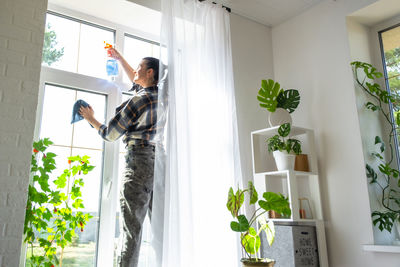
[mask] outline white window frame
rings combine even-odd
[[[102,181],[100,194],[101,198],[99,214],[99,228],[97,244],[96,258],[95,262],[97,267],[108,267],[113,266],[114,255],[115,217],[119,201],[118,182],[118,176],[119,142],[104,142]],[[128,91],[131,87],[131,84],[122,83],[122,68],[117,77],[111,82],[98,78],[56,69],[50,67],[42,66],[40,79],[38,103],[34,136],[35,141],[39,138],[43,107],[45,84],[57,85],[63,87],[79,89],[86,91],[90,91],[106,95],[107,99],[106,108],[106,121],[108,121],[114,116],[116,107],[121,103],[122,97],[122,92]],[[125,34],[132,36],[136,36],[140,39],[148,41],[151,43],[159,43],[159,37],[151,34],[145,33],[139,30],[114,23],[82,13],[51,4],[49,4],[48,11],[77,19],[86,22],[115,30],[115,46],[120,52],[124,51],[124,40]],[[128,62],[134,65],[136,62]],[[24,261],[20,264],[24,267]]]

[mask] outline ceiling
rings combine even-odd
[[[336,1],[334,0],[213,0],[213,1],[224,5],[231,8],[232,12],[260,23],[269,26],[275,26],[305,11],[315,5],[323,1]],[[126,0],[132,2],[158,10],[160,10],[160,0]]]
[[[325,0],[218,0],[215,2],[221,3],[226,6],[231,8],[233,13],[243,16],[268,26],[275,26],[281,23],[302,13],[313,6]]]
[[[399,0],[380,0],[364,8],[353,13],[348,16],[363,24],[369,26],[373,26],[389,18],[391,18],[399,14],[400,14],[400,7]]]

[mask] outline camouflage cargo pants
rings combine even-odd
[[[142,227],[147,211],[151,219],[154,168],[155,148],[151,145],[145,146],[129,146],[126,156],[126,165],[121,185],[120,196],[120,200],[122,220],[122,241],[121,256],[119,262],[119,267],[137,267],[138,263],[142,232]]]

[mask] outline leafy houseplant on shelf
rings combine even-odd
[[[81,190],[84,184],[83,176],[88,174],[95,167],[89,164],[89,156],[74,156],[68,158],[69,167],[63,171],[61,175],[53,179],[50,178],[52,171],[56,169],[55,162],[56,154],[45,151],[53,143],[47,138],[46,138],[33,143],[33,153],[31,163],[32,182],[29,186],[24,228],[25,237],[24,242],[28,244],[27,259],[27,266],[33,267],[40,266],[49,267],[62,266],[63,255],[65,247],[72,244],[76,235],[75,231],[84,231],[84,227],[92,216],[79,210],[84,209]]]
[[[257,98],[259,100],[261,108],[266,108],[270,112],[269,117],[269,123],[271,127],[280,125],[284,123],[290,123],[292,122],[290,114],[297,108],[300,102],[300,96],[298,90],[294,89],[283,90],[280,86],[280,84],[271,79],[266,80],[261,80],[261,87],[259,90]]]
[[[273,153],[276,163],[278,171],[281,170],[293,170],[295,161],[295,155],[299,155],[302,151],[301,148],[301,144],[299,140],[291,138],[287,138],[291,131],[291,127],[290,123],[286,123],[281,125],[278,129],[278,134],[271,137],[267,140],[268,147],[268,151]]]
[[[381,88],[379,84],[372,80],[384,77],[378,70],[370,64],[357,61],[351,63],[353,70],[356,83],[364,92],[370,96],[370,101],[365,104],[365,108],[381,114],[384,121],[388,126],[389,132],[385,138],[376,135],[373,141],[378,148],[378,151],[374,151],[370,154],[374,157],[376,168],[366,163],[366,173],[371,185],[376,187],[379,191],[379,201],[382,208],[372,211],[371,215],[375,226],[378,225],[380,231],[386,230],[391,232],[394,224],[400,225],[400,185],[399,170],[394,162],[394,150],[396,134],[400,135],[400,94],[396,91],[391,93]],[[392,104],[394,116],[392,120],[390,113],[390,104]],[[359,72],[364,73],[359,78]]]
[[[275,261],[267,258],[261,258],[257,256],[261,243],[260,235],[262,231],[265,231],[269,245],[271,246],[275,238],[275,230],[273,221],[267,221],[263,215],[271,210],[284,215],[290,217],[291,213],[288,199],[282,195],[271,192],[267,192],[263,193],[263,199],[258,200],[258,194],[252,182],[249,182],[248,189],[240,190],[239,188],[235,193],[231,187],[228,194],[227,208],[236,220],[231,222],[230,226],[233,231],[240,233],[240,241],[242,249],[242,262],[244,267],[251,266],[274,266]],[[245,215],[240,214],[241,207],[244,202],[244,195],[246,192],[249,196],[249,205],[254,205],[258,202],[259,208],[251,215],[249,220]],[[258,232],[253,226],[258,222],[259,226]]]

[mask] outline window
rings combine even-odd
[[[85,177],[85,184],[82,190],[82,196],[85,207],[82,211],[86,213],[90,213],[93,217],[85,228],[84,232],[77,231],[78,239],[69,247],[65,248],[63,266],[94,266],[96,259],[96,246],[98,238],[99,220],[99,205],[100,187],[102,178],[103,144],[102,140],[96,136],[96,132],[92,130],[86,121],[78,122],[74,124],[70,124],[73,105],[78,98],[87,101],[97,112],[97,118],[104,121],[105,117],[106,96],[100,94],[96,94],[88,92],[45,84],[44,100],[40,138],[48,137],[55,143],[48,149],[57,155],[56,160],[57,169],[52,172],[56,177],[60,175],[64,169],[68,167],[67,157],[78,155],[82,156],[86,155],[90,156],[90,163],[96,167],[90,174]]]
[[[100,78],[107,79],[106,68],[105,70],[106,54],[104,47],[104,41],[108,43],[114,44],[114,37],[116,31],[54,13],[48,13],[46,17],[46,28],[44,50],[43,65],[51,66],[53,68]]]
[[[397,116],[400,116],[400,25],[388,29],[380,32],[381,47],[383,56],[384,66],[385,71],[384,72],[387,89],[393,97],[397,100],[391,103],[392,112],[392,119],[396,122]],[[399,143],[399,137],[400,135],[399,128],[397,128],[395,142],[397,142],[396,146],[398,147]],[[396,149],[397,156],[399,164],[400,157],[398,149]],[[396,125],[399,127],[400,125]]]
[[[119,233],[118,217],[119,213],[119,191],[118,184],[125,162],[124,157],[125,149],[123,144],[104,142],[97,133],[84,120],[71,125],[72,107],[76,100],[82,99],[92,105],[97,119],[101,122],[107,121],[114,115],[115,109],[121,102],[130,98],[130,93],[124,93],[130,89],[132,83],[125,77],[125,83],[121,83],[122,75],[112,82],[103,80],[107,78],[105,70],[106,55],[103,41],[114,44],[114,40],[121,41],[117,45],[125,47],[124,56],[134,69],[142,58],[148,56],[159,57],[158,43],[123,32],[127,30],[135,34],[135,29],[125,28],[101,21],[102,26],[106,24],[108,28],[84,21],[86,17],[80,13],[80,19],[73,18],[75,12],[64,10],[69,14],[65,15],[51,11],[47,13],[44,51],[41,74],[41,94],[37,113],[42,115],[38,122],[35,138],[48,137],[55,143],[49,150],[57,154],[57,168],[62,169],[68,165],[67,157],[76,154],[91,156],[91,163],[97,167],[87,177],[83,190],[85,210],[94,216],[86,227],[83,233],[79,232],[79,239],[64,254],[63,266],[68,267],[76,266],[95,267],[99,261],[105,266],[111,266],[115,263]],[[148,267],[152,266],[144,256],[153,253],[150,244],[150,223],[146,217],[142,238],[141,258],[138,267]],[[117,40],[115,36],[126,36]],[[122,67],[119,73],[123,73]]]

